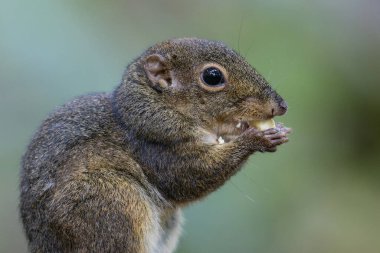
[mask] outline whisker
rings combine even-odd
[[[244,17],[244,15],[242,15],[239,26],[238,42],[238,53],[241,54],[240,45],[241,34],[243,21]]]
[[[237,191],[241,193],[244,197],[250,201],[250,203],[255,204],[256,204],[256,200],[255,200],[245,192],[232,181],[232,178],[230,181],[233,186],[234,186]]]

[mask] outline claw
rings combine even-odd
[[[270,141],[272,144],[277,146],[278,145],[288,142],[290,140],[286,137],[283,138],[275,139],[270,140]]]
[[[278,133],[280,130],[276,128],[271,128],[267,130],[266,129],[263,133],[265,134],[263,135],[269,135]]]
[[[278,132],[274,134],[269,134],[265,135],[266,138],[273,139],[278,139],[286,137],[286,133],[284,132]]]
[[[287,133],[291,133],[292,131],[292,129],[290,128],[284,127],[283,130],[283,132]]]

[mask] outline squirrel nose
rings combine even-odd
[[[288,107],[287,103],[283,100],[282,100],[279,105],[280,109],[286,112],[288,108]]]
[[[272,111],[272,116],[279,116],[284,115],[287,111],[288,107],[287,103],[283,100],[282,99],[280,103],[279,103],[277,108],[273,108]]]

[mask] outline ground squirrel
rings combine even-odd
[[[78,97],[54,111],[42,124],[29,145],[22,161],[21,180],[21,215],[31,252],[128,252],[132,253],[173,252],[179,237],[182,223],[181,208],[217,189],[239,170],[250,155],[255,152],[275,151],[277,146],[288,141],[289,129],[280,124],[262,132],[249,125],[254,120],[266,120],[285,113],[287,109],[286,103],[256,71],[237,53],[220,42],[191,38],[169,40],[155,45],[148,49],[128,66],[119,85],[111,94],[101,93]]]

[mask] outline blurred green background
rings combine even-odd
[[[20,158],[35,129],[52,109],[78,95],[94,91],[110,91],[119,83],[124,67],[147,47],[159,41],[174,37],[192,36],[223,41],[243,54],[272,84],[290,105],[288,114],[280,119],[294,129],[290,142],[274,154],[254,154],[241,172],[215,193],[186,209],[186,224],[177,252],[183,253],[194,252],[325,253],[380,252],[380,175],[379,171],[380,111],[380,2],[375,0],[298,1],[294,0],[183,1],[167,0],[99,1],[90,0],[42,1],[0,0],[0,243],[0,252],[26,252],[27,248],[18,214],[18,178]]]

